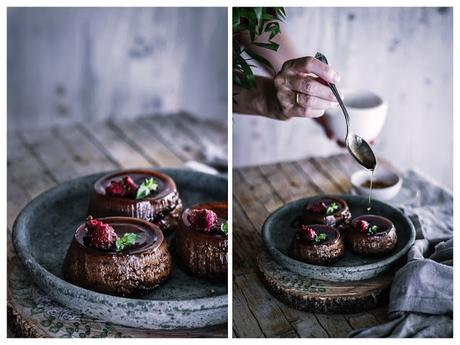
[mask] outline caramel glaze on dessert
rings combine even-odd
[[[348,227],[352,217],[347,202],[341,198],[325,196],[313,200],[306,205],[302,215],[300,217],[300,224],[306,225],[319,224],[324,224],[335,228],[341,231],[345,231]],[[327,204],[334,202],[338,204],[339,208],[334,212],[328,216],[325,212],[315,212],[311,211],[311,208],[316,205],[318,205],[322,202],[324,202]]]
[[[217,214],[219,221],[227,221],[228,209],[227,203],[219,202],[212,202],[210,203],[197,204],[183,212],[179,227],[175,234],[173,241],[176,254],[179,258],[182,265],[194,275],[200,277],[209,279],[215,281],[225,281],[227,278],[227,263],[228,239],[226,235],[219,231],[202,232],[192,228],[187,218],[190,210],[197,209],[209,209]]]
[[[98,218],[100,217],[121,216],[132,217],[146,220],[160,227],[161,230],[166,233],[177,228],[180,215],[182,211],[182,204],[175,183],[171,177],[156,171],[150,170],[125,170],[120,172],[107,175],[96,181],[91,199],[88,213]],[[152,195],[139,200],[134,198],[120,197],[107,195],[105,190],[112,180],[117,180],[128,175],[140,186],[147,179],[153,177],[158,184],[158,189],[152,193]]]
[[[86,242],[86,224],[81,225],[76,231],[65,258],[63,268],[64,278],[71,283],[93,291],[120,296],[134,296],[143,295],[150,292],[169,277],[171,270],[171,257],[168,251],[166,241],[161,230],[156,226],[148,222],[138,219],[126,217],[111,217],[99,219],[111,226],[119,237],[126,233],[136,233],[136,242],[120,252],[113,250],[104,250],[92,247]]]
[[[377,258],[385,256],[394,250],[397,243],[397,234],[394,224],[388,219],[384,217],[375,215],[363,215],[352,220],[350,229],[347,234],[346,239],[346,243],[349,249],[355,253],[362,256],[372,258]],[[368,222],[370,226],[377,225],[379,230],[374,234],[370,234],[366,231],[360,231],[356,224],[360,221]]]
[[[324,265],[329,265],[339,260],[344,254],[344,244],[342,235],[338,230],[330,226],[321,224],[316,224],[307,226],[314,230],[317,234],[324,233],[327,235],[327,239],[317,243],[313,241],[309,241],[302,237],[298,230],[292,241],[289,250],[289,255],[293,258],[297,260],[313,264]]]

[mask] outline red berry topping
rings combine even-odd
[[[136,195],[136,192],[138,188],[138,185],[134,182],[130,176],[125,176],[120,180],[115,180],[111,181],[109,185],[107,186],[105,190],[108,195],[115,196],[120,196],[122,197],[127,196],[132,197]]]
[[[319,202],[314,204],[313,204],[308,207],[307,210],[314,213],[324,213],[327,209],[327,205],[323,202]]]
[[[314,241],[317,235],[317,233],[312,228],[305,225],[301,225],[300,233],[302,238],[308,241]]]
[[[135,196],[136,192],[137,192],[138,186],[133,180],[130,176],[125,176],[122,181],[123,181],[125,192],[126,190],[126,195],[133,196]]]
[[[191,226],[197,230],[206,232],[210,232],[215,224],[217,223],[218,217],[216,213],[211,210],[207,209],[192,209],[187,216],[187,220],[189,221]]]
[[[109,250],[116,241],[118,237],[113,228],[109,225],[98,220],[96,220],[89,216],[86,222],[86,226],[89,242],[90,245],[96,248]]]
[[[366,232],[369,226],[369,223],[367,221],[361,220],[357,220],[355,224],[355,229],[360,231],[361,232]]]

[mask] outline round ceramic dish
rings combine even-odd
[[[329,266],[314,265],[298,261],[288,256],[288,250],[290,242],[295,234],[297,228],[293,226],[306,204],[312,198],[305,198],[287,204],[275,211],[268,217],[263,226],[263,239],[269,252],[279,264],[292,271],[307,277],[331,281],[355,281],[373,278],[390,269],[404,256],[415,241],[415,230],[410,220],[399,210],[385,203],[376,200],[372,200],[372,214],[380,215],[389,218],[394,224],[397,230],[398,242],[393,252],[384,258],[376,259],[370,259],[358,256],[345,249],[345,255],[341,260]],[[365,213],[368,205],[368,199],[360,196],[337,195],[348,203],[353,218]]]
[[[95,292],[73,285],[63,280],[62,268],[63,260],[77,226],[85,220],[93,183],[106,173],[84,177],[64,183],[51,189],[34,199],[22,210],[15,223],[13,230],[14,245],[19,256],[34,280],[50,297],[64,305],[88,315],[114,323],[138,328],[155,329],[194,328],[209,326],[223,323],[227,321],[228,296],[226,283],[214,283],[194,277],[181,270],[173,261],[172,273],[168,281],[148,295],[141,298],[123,298]],[[157,169],[171,176],[176,183],[185,207],[202,202],[227,200],[227,179],[188,170]]]

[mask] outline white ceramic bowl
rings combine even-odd
[[[385,122],[388,107],[381,97],[370,91],[362,91],[349,89],[339,90],[342,95],[344,102],[350,117],[352,132],[359,135],[369,142],[377,138]],[[336,135],[337,139],[343,142],[346,134],[346,128],[345,121],[341,107],[327,109],[325,112],[326,119],[329,123],[332,130]]]
[[[373,178],[374,184],[377,182],[383,182],[390,186],[383,188],[373,188],[371,197],[382,201],[386,201],[391,199],[396,196],[401,189],[402,185],[402,177],[396,173],[392,171],[385,169],[377,169],[375,173]],[[370,189],[361,185],[370,179],[371,175],[370,171],[366,170],[359,170],[352,174],[351,179],[351,183],[354,191],[359,195],[365,196],[369,196]]]

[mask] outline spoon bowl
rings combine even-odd
[[[356,161],[364,167],[370,170],[374,170],[376,166],[376,159],[374,154],[370,146],[363,138],[356,134],[349,132],[346,141],[346,146],[351,155],[355,158]]]

